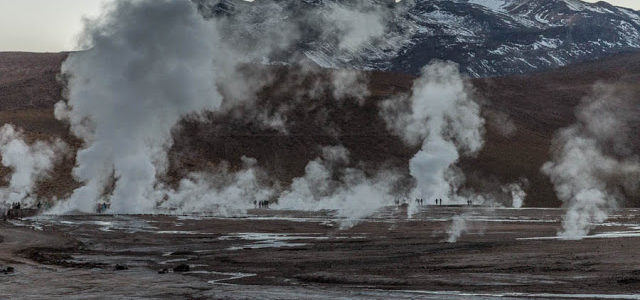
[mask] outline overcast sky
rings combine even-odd
[[[0,51],[20,51],[55,52],[75,49],[77,34],[82,30],[82,16],[95,16],[99,14],[101,3],[113,0],[0,0]],[[631,7],[640,10],[640,0],[607,0],[615,5]],[[587,0],[592,3],[598,0]]]

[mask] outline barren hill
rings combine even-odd
[[[381,72],[368,72],[370,94],[361,105],[353,98],[336,100],[330,90],[320,88],[312,94],[308,90],[309,84],[326,82],[331,71],[318,68],[301,77],[295,67],[256,67],[255,72],[271,72],[277,78],[258,93],[257,110],[236,109],[231,116],[209,115],[206,122],[199,119],[185,120],[175,132],[175,143],[170,154],[172,167],[167,180],[172,181],[193,170],[206,170],[223,160],[237,167],[243,155],[256,158],[259,165],[273,175],[274,179],[286,185],[295,177],[303,175],[306,163],[318,156],[321,146],[342,144],[352,153],[352,162],[370,170],[383,166],[407,171],[407,162],[417,150],[404,146],[398,138],[389,132],[378,114],[377,103],[395,94],[409,92],[414,76]],[[538,74],[473,80],[478,98],[482,99],[487,120],[487,143],[477,158],[464,160],[461,164],[472,186],[480,191],[495,189],[498,183],[512,182],[524,176],[530,181],[526,206],[560,206],[548,178],[540,172],[541,165],[549,159],[551,139],[555,131],[574,122],[574,108],[597,81],[616,82],[640,97],[640,88],[636,85],[640,77],[640,53],[630,53]],[[58,135],[77,147],[77,142],[69,136],[66,125],[55,120],[52,106],[63,97],[62,88],[56,78],[65,54],[0,53],[0,120],[4,123],[12,123],[26,130],[31,137],[40,138]],[[51,178],[40,185],[40,194],[63,196],[75,186],[70,171],[74,161],[67,159]],[[285,104],[287,132],[264,128],[256,120],[259,112],[271,112]],[[516,130],[511,134],[504,134],[501,129],[504,122],[512,122]],[[640,199],[632,199],[626,206],[640,206]],[[640,139],[636,139],[636,152],[640,154]],[[640,121],[633,126],[640,129]]]

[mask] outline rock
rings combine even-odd
[[[188,272],[190,269],[189,265],[185,264],[181,264],[173,268],[173,271],[176,272]]]
[[[166,268],[163,269],[159,271],[158,270],[158,274],[165,274],[169,272],[170,271]]]
[[[126,265],[122,265],[118,264],[115,266],[115,270],[117,271],[128,270],[128,267]]]
[[[0,273],[5,274],[5,275],[11,273],[13,273],[15,271],[14,267],[9,267],[11,266],[7,267],[2,269],[0,269]]]

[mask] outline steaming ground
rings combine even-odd
[[[465,299],[472,295],[478,299],[534,299],[585,298],[639,299],[640,275],[636,249],[640,246],[640,209],[625,209],[612,212],[609,219],[583,241],[558,240],[556,234],[561,227],[563,209],[501,209],[422,206],[410,220],[404,208],[389,207],[346,230],[339,230],[340,216],[328,211],[311,213],[298,211],[250,210],[245,217],[227,218],[200,216],[115,216],[107,215],[39,216],[0,224],[0,265],[15,266],[16,273],[0,276],[0,297],[39,298],[128,298],[301,299],[347,298],[352,299]],[[471,231],[462,231],[457,243],[448,243],[448,230],[454,216],[464,215]],[[158,274],[161,269],[171,269],[181,264],[189,264],[189,272]],[[115,265],[127,266],[127,270],[115,271]]]

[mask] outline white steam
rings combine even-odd
[[[449,243],[455,243],[461,236],[464,232],[468,230],[468,225],[466,219],[468,216],[464,214],[462,215],[455,215],[452,219],[451,226],[448,228],[447,233],[448,236],[447,241]]]
[[[398,176],[391,172],[381,172],[373,178],[369,178],[363,171],[353,168],[345,167],[349,162],[348,151],[341,146],[323,148],[323,155],[307,164],[304,177],[294,178],[290,188],[280,195],[276,208],[312,211],[327,210],[337,210],[338,216],[343,218],[341,226],[346,227],[352,226],[360,219],[371,215],[384,206],[392,204],[394,197],[392,193],[393,184],[398,180]]]
[[[421,150],[410,160],[410,172],[417,184],[417,194],[426,199],[442,198],[445,203],[461,200],[457,195],[458,187],[464,179],[462,174],[453,166],[462,155],[472,155],[481,149],[483,145],[484,120],[480,115],[480,106],[469,97],[468,89],[455,63],[435,61],[423,68],[421,77],[415,81],[411,96],[402,103],[391,100],[383,102],[383,116],[390,128],[398,134],[410,145],[421,145]]]
[[[0,207],[7,206],[13,203],[19,203],[23,205],[32,205],[37,199],[34,191],[37,181],[47,177],[49,173],[53,168],[57,158],[66,151],[66,145],[61,140],[57,139],[50,143],[41,141],[29,144],[25,141],[25,137],[21,131],[17,130],[10,124],[5,124],[0,130],[0,153],[2,156],[2,165],[11,169],[12,172],[9,178],[9,186],[0,188]]]
[[[523,205],[527,195],[522,186],[528,185],[528,181],[523,178],[518,182],[507,184],[502,186],[502,191],[510,196],[512,201],[511,206],[514,208],[521,208]]]
[[[239,70],[249,62],[269,63],[272,55],[285,53],[305,36],[300,33],[310,27],[321,31],[317,37],[334,43],[337,48],[358,48],[385,33],[386,12],[377,6],[360,4],[342,7],[332,4],[311,10],[302,16],[293,16],[281,3],[269,1],[247,4],[250,9],[230,17],[205,19],[190,0],[115,0],[99,19],[86,21],[81,43],[89,50],[71,54],[63,66],[63,75],[68,81],[68,101],[57,103],[55,111],[57,119],[69,121],[72,132],[85,143],[77,154],[73,177],[83,185],[74,191],[70,198],[54,208],[54,212],[93,211],[97,203],[109,202],[113,213],[140,213],[166,208],[184,210],[206,209],[230,201],[230,207],[245,207],[254,199],[267,199],[272,193],[269,189],[258,193],[252,190],[252,166],[237,174],[225,169],[219,174],[192,174],[174,190],[161,183],[168,167],[167,152],[173,143],[172,132],[177,123],[185,117],[211,111],[226,114],[241,104],[260,123],[283,133],[287,132],[286,119],[281,113],[268,114],[252,111],[256,92],[274,79]],[[360,171],[349,169],[343,171],[342,179],[356,185],[352,188],[332,188],[331,193],[340,195],[332,202],[346,212],[349,199],[369,192],[363,187],[373,183]],[[348,72],[336,72],[333,78],[336,96],[362,98],[366,93],[361,77]],[[319,22],[326,24],[330,19],[335,27],[311,26]],[[227,189],[212,180],[231,184]],[[297,193],[295,187],[288,195]],[[246,200],[237,200],[250,194]]]
[[[167,200],[160,204],[160,208],[177,213],[189,213],[193,212],[214,213],[221,215],[232,215],[241,213],[247,209],[252,208],[260,201],[269,201],[275,194],[274,189],[265,184],[260,180],[267,176],[256,166],[257,162],[254,158],[242,157],[243,168],[235,172],[230,171],[228,166],[224,164],[213,173],[195,173],[186,178],[181,180],[177,190],[167,188],[159,189],[159,194],[166,194]]]
[[[361,2],[353,8],[335,3],[328,4],[325,23],[332,27],[331,31],[326,29],[325,34],[337,35],[339,49],[346,50],[357,51],[367,43],[375,39],[380,38],[386,33],[387,26],[384,19],[385,15],[380,6],[370,7],[367,10]]]
[[[178,121],[188,115],[218,108],[222,100],[214,85],[220,71],[215,68],[219,54],[219,36],[214,26],[203,19],[189,1],[153,0],[136,1],[116,1],[101,19],[87,23],[83,35],[91,49],[72,54],[63,65],[63,74],[69,77],[68,104],[60,103],[56,110],[59,117],[68,117],[73,133],[84,140],[85,145],[77,154],[73,175],[83,186],[75,190],[63,210],[72,209],[91,212],[98,201],[109,201],[114,212],[143,212],[152,210],[156,204],[150,197],[155,188],[157,177],[165,173],[167,166],[167,149],[172,144],[171,131]],[[112,179],[116,181],[112,191],[106,190]]]
[[[553,141],[553,160],[544,164],[542,171],[550,177],[558,197],[563,201],[567,211],[563,219],[563,230],[558,236],[568,239],[580,239],[586,236],[592,228],[606,219],[610,211],[618,206],[625,197],[625,193],[633,193],[637,188],[637,180],[640,176],[640,163],[637,158],[628,157],[630,137],[628,122],[638,114],[638,108],[632,106],[626,97],[617,92],[614,88],[600,85],[594,89],[593,96],[585,98],[577,111],[577,122],[571,126],[558,131]]]
[[[339,69],[341,70],[335,70],[331,72],[331,76],[333,95],[335,99],[340,100],[349,97],[356,99],[361,106],[364,102],[364,99],[370,95],[370,92],[368,88],[368,80],[363,72],[352,70]]]

